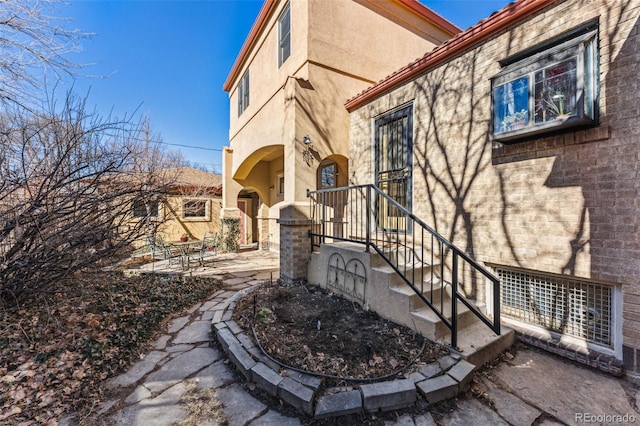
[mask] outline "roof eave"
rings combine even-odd
[[[278,0],[265,0],[265,1],[239,53],[231,69],[223,86],[224,91],[229,92],[235,79],[236,79],[248,57],[250,51],[266,24],[274,9],[278,2]]]
[[[248,58],[249,53],[266,25],[269,18],[275,9],[279,0],[266,0],[258,15],[231,69],[223,86],[224,91],[229,92]],[[428,18],[435,26],[452,35],[460,33],[461,29],[446,19],[436,13],[418,1],[414,0],[395,0],[415,13]]]
[[[345,104],[345,108],[350,112],[364,105],[374,99],[415,78],[427,70],[440,64],[519,21],[533,14],[555,2],[557,0],[523,0],[506,5],[503,9],[466,30],[447,42],[439,46],[423,57],[402,68],[349,100]]]
[[[423,4],[416,0],[397,0],[403,5],[419,15],[426,17],[436,26],[445,32],[454,35],[462,32],[462,29],[457,26],[448,20],[427,7]]]

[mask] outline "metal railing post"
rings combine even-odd
[[[501,331],[500,314],[500,307],[501,303],[500,296],[500,280],[492,281],[494,286],[493,291],[493,312],[494,320],[495,332],[499,335]]]
[[[452,253],[452,281],[451,283],[452,291],[451,320],[451,345],[453,348],[457,348],[457,302],[458,294],[457,290],[458,278],[458,259],[457,254],[454,250]]]
[[[324,191],[322,194],[322,206],[321,223],[322,243],[326,243],[326,222],[325,224],[326,216],[326,194]]]
[[[368,184],[366,192],[366,206],[364,210],[366,211],[366,231],[365,229],[366,234],[365,239],[366,237],[366,252],[370,252],[370,243],[371,245],[370,236],[370,228],[371,204],[371,188]]]

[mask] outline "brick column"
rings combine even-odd
[[[278,222],[280,226],[280,279],[286,283],[290,283],[305,280],[307,277],[308,265],[311,252],[310,240],[308,234],[311,228],[311,221],[307,215],[308,208],[307,204],[302,205],[290,204],[281,208]]]

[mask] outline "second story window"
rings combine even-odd
[[[290,4],[287,3],[278,20],[278,66],[280,67],[290,55],[291,51],[290,30],[291,32]]]
[[[238,85],[238,116],[240,116],[245,109],[249,106],[249,70],[247,70],[242,77]]]

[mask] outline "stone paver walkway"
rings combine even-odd
[[[125,373],[109,380],[106,385],[120,391],[121,397],[104,403],[100,410],[103,418],[108,424],[150,426],[170,425],[194,419],[185,401],[187,396],[194,395],[212,406],[218,402],[230,425],[302,425],[311,422],[309,417],[285,414],[252,395],[244,379],[234,372],[223,352],[210,344],[212,319],[226,308],[231,297],[239,291],[261,283],[272,276],[277,279],[278,257],[274,254],[261,251],[217,256],[212,265],[192,269],[186,274],[215,276],[222,279],[224,286],[207,301],[191,308],[187,315],[173,320],[148,354]],[[622,424],[618,417],[640,421],[637,405],[640,397],[629,383],[542,352],[522,348],[511,361],[485,373],[479,385],[484,396],[478,399],[468,396],[457,401],[457,408],[439,419],[441,425],[543,425],[583,424],[587,418],[594,424]],[[385,425],[436,425],[431,413],[426,409],[417,414],[398,414],[395,419],[383,421]],[[215,417],[200,409],[193,424],[218,425]],[[156,272],[178,272],[176,267],[157,261],[153,267]]]

